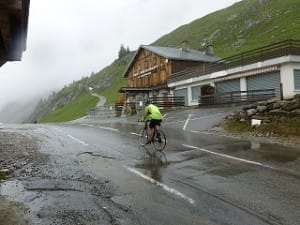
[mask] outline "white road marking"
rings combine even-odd
[[[186,130],[187,125],[192,115],[193,114],[189,114],[187,119],[183,127],[183,130]]]
[[[97,126],[97,128],[108,130],[112,131],[119,132],[119,130],[114,128],[102,126]],[[93,127],[96,125],[90,124],[79,124],[83,126]]]
[[[221,134],[208,131],[201,131],[189,130],[191,131],[189,132],[202,134],[211,135],[223,137],[227,137],[229,136],[225,134]]]
[[[190,120],[190,121],[202,119],[209,118],[211,118],[217,115],[210,115],[208,116],[195,117],[191,119]],[[186,122],[186,120],[178,120],[176,121],[168,121],[168,124],[171,124],[176,123],[174,124],[179,123]],[[176,118],[174,117],[168,117],[171,118]]]
[[[219,156],[226,158],[227,158],[240,161],[243,162],[255,165],[264,167],[272,169],[274,169],[273,167],[266,165],[263,164],[258,162],[253,161],[240,158],[224,154],[211,151],[207,150],[208,149],[199,148],[194,146],[183,144],[182,144],[183,146],[191,148],[205,152]]]
[[[152,178],[147,176],[140,172],[132,168],[124,166],[127,170],[133,173],[154,184],[175,195],[187,201],[194,206],[195,202],[192,198],[190,198],[182,193],[162,183],[157,181]]]
[[[68,134],[67,136],[79,143],[85,146],[88,146],[88,144],[81,140],[77,139],[78,138],[71,136],[73,135]]]
[[[119,130],[114,128],[102,126],[97,126],[97,128],[108,130],[116,132],[119,132]]]
[[[140,136],[140,134],[132,132],[130,132],[130,134],[138,136]]]
[[[81,124],[79,125],[84,126],[93,127],[95,125],[89,124]]]

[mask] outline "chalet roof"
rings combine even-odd
[[[146,45],[141,45],[137,51],[127,67],[123,76],[125,77],[126,76],[134,61],[139,52],[143,49],[147,50],[161,56],[171,60],[176,60],[185,61],[183,60],[189,61],[210,62],[214,62],[220,60],[220,58],[219,57],[211,56],[208,55],[203,52],[191,49],[186,48],[188,49],[169,47],[156,46]]]
[[[197,61],[210,62],[214,62],[220,59],[221,58],[207,55],[203,52],[192,49],[188,49],[168,47],[155,46],[147,45],[143,45],[139,48],[143,48],[147,50],[155,53],[168,59],[179,60]]]

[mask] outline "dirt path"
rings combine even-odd
[[[106,97],[104,96],[99,95],[96,93],[92,93],[92,95],[99,98],[99,101],[96,106],[97,108],[103,106],[104,106],[104,105],[106,101]]]

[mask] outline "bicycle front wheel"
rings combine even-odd
[[[138,135],[140,145],[142,146],[146,146],[144,145],[146,144],[148,140],[148,136],[147,129],[143,128],[141,128],[139,132],[139,137]]]
[[[163,131],[161,130],[156,130],[154,139],[153,140],[153,144],[156,150],[161,151],[163,151],[166,145],[166,137]]]

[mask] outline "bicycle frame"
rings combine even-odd
[[[153,129],[153,133],[152,135],[151,142],[158,151],[162,151],[165,148],[166,144],[166,137],[163,131],[161,130],[159,125],[156,125]],[[150,120],[146,120],[145,123],[144,127],[142,129],[139,134],[140,142],[141,146],[145,146],[145,139],[144,141],[140,141],[146,137],[148,142],[149,141],[148,137],[149,125]]]

